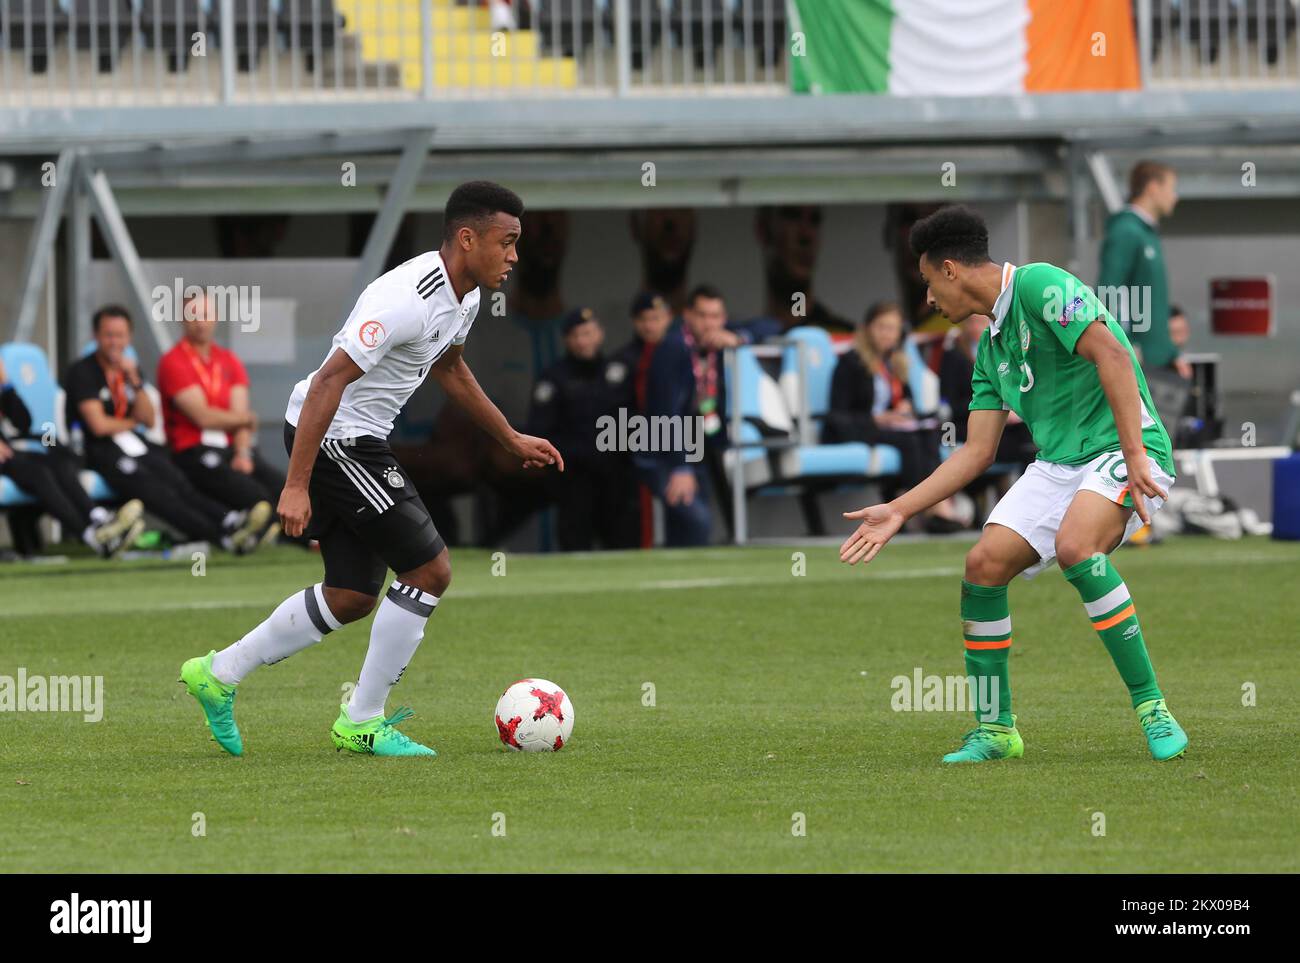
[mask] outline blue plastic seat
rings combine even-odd
[[[0,359],[3,363],[9,380],[32,416],[32,433],[38,437],[43,436],[60,423],[58,410],[61,392],[44,351],[35,344],[15,342],[0,345]],[[118,497],[97,473],[84,469],[80,474],[82,485],[94,501],[117,501]],[[0,508],[32,504],[34,500],[6,478],[0,480]],[[44,452],[44,447],[37,442],[14,444],[27,450]],[[65,443],[65,439],[59,438],[59,443]]]
[[[787,345],[783,352],[781,382],[788,409],[796,419],[806,406],[815,436],[820,434],[821,426],[829,409],[832,380],[838,359],[827,331],[814,327],[798,327],[789,331],[786,336],[797,344]],[[804,444],[783,453],[779,459],[781,477],[788,478],[855,476],[873,478],[897,474],[901,465],[901,454],[893,446],[847,442],[834,444]],[[803,347],[805,370],[800,378],[799,345]]]

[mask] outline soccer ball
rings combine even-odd
[[[513,751],[557,751],[570,740],[574,722],[574,710],[569,697],[554,683],[540,679],[523,679],[508,687],[498,701],[495,712],[495,722],[501,742]]]

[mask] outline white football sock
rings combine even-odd
[[[439,598],[394,580],[377,610],[372,626],[369,646],[358,683],[347,706],[348,717],[356,724],[383,714],[389,693],[399,680],[422,640],[426,622],[438,603]]]
[[[326,606],[322,584],[317,584],[284,600],[271,615],[237,642],[215,654],[212,663],[212,673],[225,684],[237,684],[258,665],[271,665],[321,640],[324,635],[342,626]]]

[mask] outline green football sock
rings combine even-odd
[[[962,580],[960,609],[965,645],[966,672],[975,682],[973,691],[976,721],[1012,727],[1011,690],[1009,678],[1009,653],[1012,640],[1006,586],[980,586]],[[996,693],[997,719],[986,716],[980,703],[987,700],[990,711]]]
[[[1148,656],[1139,622],[1127,587],[1106,556],[1098,555],[1080,562],[1064,571],[1065,576],[1079,592],[1090,620],[1104,643],[1129,691],[1135,708],[1143,702],[1163,698],[1156,681],[1155,673]]]

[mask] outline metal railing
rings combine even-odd
[[[0,106],[34,107],[246,103],[578,94],[633,95],[639,92],[771,92],[785,89],[785,0],[515,0],[514,8],[467,0],[0,0]],[[511,23],[501,19],[502,10],[512,11]]]
[[[1250,87],[1294,87],[1300,85],[1300,35],[1297,31],[1297,0],[1138,0],[1136,7],[1143,82],[1145,89],[1216,89]]]
[[[790,44],[786,0],[514,0],[513,7],[481,0],[0,0],[0,106],[39,107],[296,102],[351,102],[489,97],[673,94],[726,95],[785,92]],[[1133,0],[1143,86],[1151,90],[1300,86],[1299,0]]]

